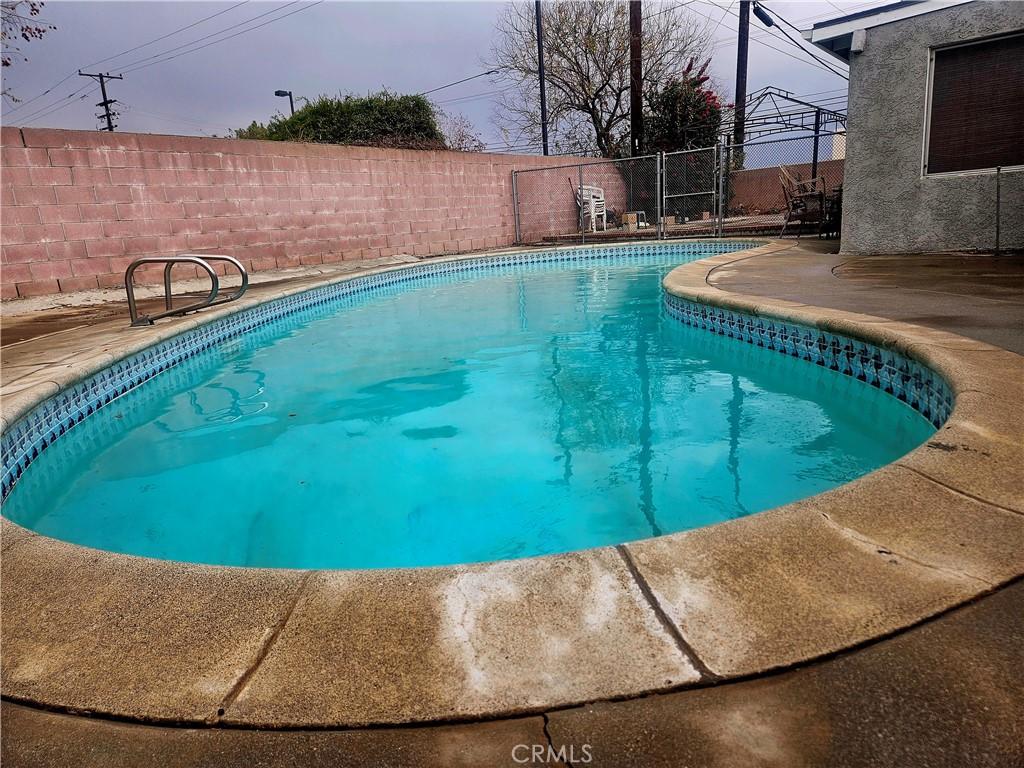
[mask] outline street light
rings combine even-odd
[[[292,92],[289,90],[275,90],[275,96],[279,97],[283,97],[287,96],[289,100],[291,114],[294,115],[294,104],[292,96]]]

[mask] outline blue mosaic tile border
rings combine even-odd
[[[579,248],[506,254],[416,265],[372,275],[363,276],[316,288],[235,313],[169,339],[130,356],[62,391],[38,405],[5,431],[0,441],[2,472],[0,479],[0,500],[5,500],[27,467],[71,428],[117,398],[155,376],[217,344],[292,314],[327,303],[376,295],[400,285],[459,275],[485,274],[512,267],[531,267],[545,264],[603,262],[613,265],[622,265],[645,261],[655,256],[684,263],[712,255],[755,247],[758,243],[710,241]]]
[[[938,428],[950,417],[954,404],[954,395],[948,383],[929,367],[898,352],[847,336],[788,321],[762,317],[684,299],[671,294],[665,294],[665,306],[669,315],[687,325],[803,360],[864,382],[895,397],[916,411]]]

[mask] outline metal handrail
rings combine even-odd
[[[203,254],[179,254],[175,256],[164,256],[144,257],[134,260],[128,267],[125,274],[125,284],[132,327],[152,325],[156,320],[173,315],[183,315],[189,312],[229,302],[240,298],[248,288],[248,273],[242,264],[235,258],[225,255]],[[139,316],[134,291],[133,274],[141,265],[164,263],[165,311],[154,315]],[[211,290],[204,300],[174,309],[171,291],[171,271],[174,265],[180,263],[191,263],[205,270],[211,280]],[[238,289],[230,295],[217,299],[220,283],[215,271],[210,265],[209,261],[221,261],[231,263],[241,274],[241,283]]]

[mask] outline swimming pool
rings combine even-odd
[[[295,568],[371,568],[439,565],[531,556],[630,541],[725,521],[823,491],[893,461],[932,434],[934,424],[885,389],[799,355],[729,338],[728,321],[714,333],[686,319],[686,308],[664,299],[660,280],[676,265],[722,251],[746,248],[746,243],[702,243],[575,249],[425,264],[321,289],[220,320],[121,364],[35,416],[42,430],[22,425],[5,434],[5,516],[42,534],[101,549],[198,563]]]

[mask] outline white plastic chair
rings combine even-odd
[[[607,216],[605,194],[603,188],[590,185],[583,185],[577,188],[570,177],[569,181],[574,193],[577,205],[581,210],[585,221],[589,217],[590,231],[596,232],[596,223],[598,216],[602,222],[602,231],[607,230]]]

